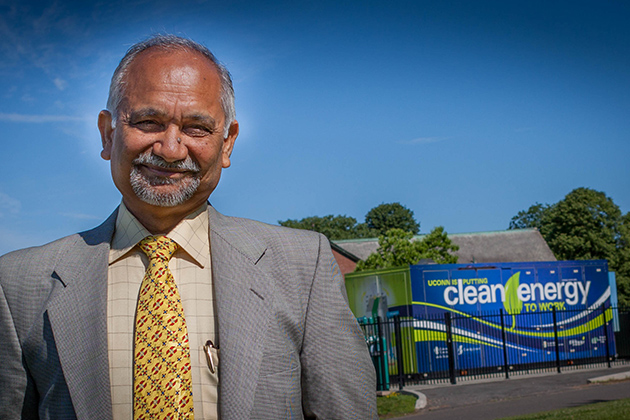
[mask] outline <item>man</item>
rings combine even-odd
[[[0,418],[56,419],[167,418],[277,419],[282,418],[375,419],[374,373],[361,332],[347,306],[343,281],[326,239],[317,233],[283,228],[221,215],[206,202],[219,181],[222,168],[227,168],[239,127],[234,117],[233,92],[229,74],[203,46],[179,37],[158,36],[131,47],[113,75],[107,109],[99,113],[98,124],[102,139],[102,157],[111,162],[112,179],[122,194],[121,206],[99,227],[43,246],[10,253],[0,259]]]

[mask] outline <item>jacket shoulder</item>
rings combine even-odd
[[[56,240],[44,245],[31,247],[13,251],[6,254],[0,257],[0,282],[4,282],[8,279],[7,275],[12,276],[17,275],[24,276],[29,274],[34,270],[43,269],[52,265],[57,261],[61,252],[66,248],[80,239],[80,234],[76,233]]]
[[[109,242],[113,233],[117,212],[115,210],[102,224],[92,229],[66,236],[46,244],[22,249],[10,252],[0,257],[0,283],[4,285],[8,282],[16,281],[15,278],[26,278],[40,275],[45,273],[49,276],[56,265],[63,261],[66,254],[71,253],[78,248],[97,245],[103,242]]]

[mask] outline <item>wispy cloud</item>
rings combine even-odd
[[[21,202],[18,200],[4,193],[0,192],[0,217],[4,216],[5,212],[7,212],[10,214],[16,214],[20,212],[21,206]]]
[[[20,98],[22,102],[31,103],[35,102],[36,101],[35,97],[27,93],[23,95]]]
[[[427,144],[436,143],[451,139],[453,137],[422,137],[414,139],[398,141],[401,144],[406,144],[410,145],[421,144]]]
[[[75,219],[88,220],[102,220],[102,217],[100,217],[92,215],[79,213],[60,213],[61,216],[67,217]]]
[[[58,89],[62,91],[66,88],[68,83],[64,80],[58,77],[54,79],[53,82]]]
[[[83,116],[61,115],[33,115],[13,113],[0,113],[0,121],[15,122],[41,123],[60,122],[70,122],[75,121],[82,122],[91,120],[95,119],[93,117]]]
[[[84,48],[93,48],[93,45],[87,46],[82,40],[88,39],[92,30],[92,22],[88,19],[81,18],[78,9],[57,1],[43,7],[37,7],[26,2],[8,1],[15,4],[4,8],[6,2],[2,2],[3,10],[0,16],[0,69],[9,70],[39,69],[50,82],[60,90],[66,89],[68,85],[67,79],[72,78],[79,70],[83,75],[86,70],[79,67],[80,57],[85,57]],[[67,48],[71,42],[74,48]]]

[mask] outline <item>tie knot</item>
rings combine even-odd
[[[177,243],[171,239],[163,235],[158,236],[148,236],[139,242],[140,249],[145,253],[150,260],[154,260],[156,259],[165,262],[169,262],[178,247]]]

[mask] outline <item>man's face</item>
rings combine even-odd
[[[192,211],[207,199],[218,183],[222,168],[230,167],[230,156],[238,130],[238,124],[233,122],[227,138],[223,137],[225,120],[220,101],[221,87],[219,74],[214,65],[201,55],[193,52],[148,50],[139,55],[132,63],[124,80],[126,84],[115,127],[111,127],[111,117],[107,111],[102,111],[98,118],[103,144],[102,158],[111,161],[112,176],[115,184],[122,194],[124,202],[132,212],[153,211],[157,207],[172,207],[185,213]]]

